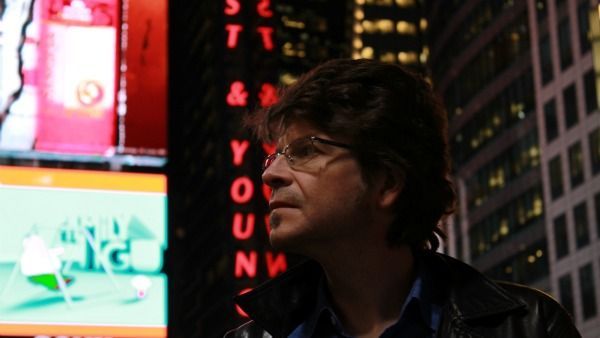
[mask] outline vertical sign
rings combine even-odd
[[[114,146],[115,134],[115,101],[117,65],[117,43],[119,0],[74,0],[70,1],[42,0],[42,18],[40,44],[38,55],[40,89],[39,93],[38,118],[35,149],[45,151],[101,154],[109,150]]]
[[[263,157],[274,150],[273,146],[257,144],[251,141],[249,135],[239,127],[239,123],[248,110],[272,105],[277,99],[276,85],[272,79],[276,77],[276,68],[271,66],[276,59],[275,50],[275,37],[273,4],[271,0],[244,1],[234,0],[224,0],[224,20],[225,78],[225,90],[224,103],[227,116],[232,118],[229,143],[232,172],[230,187],[230,195],[232,206],[230,217],[231,235],[235,243],[233,275],[235,279],[238,293],[245,292],[266,279],[274,277],[287,269],[287,257],[282,253],[273,252],[268,245],[269,220],[266,206],[270,196],[270,189],[260,181],[260,164]],[[245,316],[242,310],[237,308],[238,315]]]

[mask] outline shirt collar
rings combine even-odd
[[[401,321],[411,303],[411,307],[417,304],[421,318],[426,325],[432,332],[436,332],[439,326],[442,310],[442,306],[436,300],[434,295],[436,294],[432,281],[432,277],[430,272],[426,265],[421,263],[419,256],[415,257],[416,277],[405,300],[397,323]],[[313,337],[318,326],[323,321],[328,321],[335,331],[345,336],[341,323],[335,313],[327,289],[325,276],[323,275],[318,286],[316,306],[307,319],[293,331],[290,337]]]

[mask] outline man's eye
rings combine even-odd
[[[292,157],[299,159],[304,158],[310,157],[316,153],[316,150],[314,146],[310,143],[302,145],[295,147],[291,153]]]

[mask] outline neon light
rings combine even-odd
[[[271,197],[272,191],[272,189],[267,185],[263,183],[262,186],[263,197],[264,197],[267,202],[269,202]]]
[[[272,252],[266,252],[266,263],[269,277],[272,278],[283,272],[287,269],[287,262],[285,254],[281,253],[277,254],[274,258]]]
[[[239,177],[234,180],[231,187],[230,191],[230,195],[233,201],[238,204],[242,204],[246,203],[253,197],[254,189],[253,183],[249,177],[243,176],[244,177]]]
[[[266,155],[268,155],[273,154],[276,150],[276,145],[274,144],[262,143],[262,147]]]
[[[248,315],[237,305],[235,305],[235,306],[237,313],[243,317],[248,317]],[[252,290],[251,288],[246,288],[242,290],[237,294],[239,295],[244,294]]]
[[[243,160],[245,153],[249,146],[250,142],[246,140],[240,141],[235,139],[230,141],[230,145],[233,155],[233,162],[234,166],[240,166],[243,162]]]
[[[231,49],[235,48],[237,46],[239,33],[243,30],[243,27],[239,24],[227,24],[226,23],[225,28],[227,32],[227,47]]]
[[[260,102],[261,107],[267,107],[277,102],[277,91],[276,87],[272,84],[268,83],[263,83],[261,87],[261,90],[258,95]]]
[[[272,27],[262,26],[258,26],[257,29],[261,36],[264,49],[268,51],[272,51],[274,49],[274,45],[272,37],[273,32],[274,34],[274,30]]]
[[[260,0],[258,4],[257,5],[257,12],[260,16],[265,18],[269,18],[273,16],[273,13],[269,7],[270,7],[270,0]]]
[[[224,10],[225,14],[231,16],[238,14],[240,10],[240,4],[238,0],[226,0],[226,6]]]
[[[268,214],[266,214],[264,218],[265,227],[267,235],[269,235],[271,231],[270,222],[270,215]]]
[[[232,230],[233,235],[236,239],[240,240],[244,240],[248,239],[252,236],[254,232],[255,220],[255,216],[253,213],[247,214],[246,218],[246,222],[244,224],[242,213],[235,213],[233,221]],[[246,224],[246,226],[243,225]]]
[[[252,251],[247,254],[242,251],[237,251],[236,255],[235,264],[235,277],[240,278],[245,274],[249,277],[252,278],[256,277],[257,265],[258,255],[256,251]]]
[[[245,89],[244,83],[240,81],[234,81],[230,86],[230,92],[228,93],[226,98],[228,105],[233,106],[247,106],[247,101],[248,93]]]

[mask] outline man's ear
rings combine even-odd
[[[382,173],[382,181],[379,187],[379,197],[378,201],[381,208],[388,208],[393,206],[398,199],[404,187],[405,177],[404,171],[398,168],[386,168]]]

